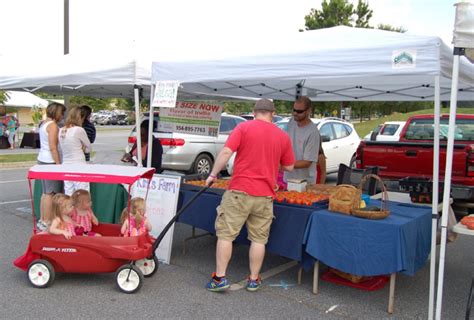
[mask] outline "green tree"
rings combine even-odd
[[[354,11],[354,13],[357,17],[355,22],[355,26],[357,27],[366,28],[371,28],[369,24],[369,21],[372,16],[373,12],[369,7],[368,3],[367,3],[363,1],[359,0],[357,6]]]
[[[2,90],[0,90],[0,103],[2,103],[8,99],[8,95],[7,92],[6,92]]]
[[[389,24],[378,24],[377,27],[377,29],[396,32],[403,33],[405,33],[407,30],[405,28],[401,27],[396,27],[392,26]]]
[[[71,96],[69,100],[71,106],[72,105],[89,105],[94,111],[106,109],[109,107],[109,101],[106,99],[95,98],[91,97],[79,96]]]
[[[306,30],[311,30],[332,27],[342,25],[355,27],[370,28],[369,21],[372,16],[373,12],[369,7],[368,3],[362,0],[359,0],[356,7],[347,0],[324,0],[321,4],[321,10],[315,9],[311,9],[310,13],[305,16],[305,24]]]

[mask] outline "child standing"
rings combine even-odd
[[[90,193],[86,190],[80,189],[73,192],[71,197],[72,201],[72,204],[74,208],[71,213],[71,218],[76,224],[76,234],[80,235],[82,234],[92,236],[100,236],[100,234],[91,231],[92,229],[92,225],[98,225],[99,223],[97,218],[94,213],[92,209],[92,203]]]
[[[146,232],[150,232],[152,228],[151,224],[145,216],[146,206],[145,199],[139,197],[131,199],[130,210],[130,214],[128,214],[128,210],[124,209],[122,213],[121,220],[122,225],[121,229],[121,233],[124,237],[133,236],[137,236],[142,234]]]
[[[52,203],[52,210],[54,218],[53,219],[49,231],[50,234],[63,235],[67,239],[69,239],[76,234],[74,230],[75,226],[73,221],[69,215],[73,209],[71,200],[70,196],[64,194],[58,193],[53,196]]]

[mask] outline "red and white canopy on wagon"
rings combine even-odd
[[[112,165],[90,164],[63,164],[59,165],[36,165],[30,168],[28,172],[28,179],[51,180],[76,181],[115,184],[119,183],[132,184],[142,178],[151,179],[155,172],[154,168],[135,167],[129,166]]]

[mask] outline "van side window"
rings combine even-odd
[[[233,129],[235,125],[233,119],[231,118],[225,117],[221,117],[220,129],[219,129],[221,134],[224,133],[229,133]]]

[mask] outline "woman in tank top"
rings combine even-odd
[[[58,133],[59,131],[58,122],[62,120],[66,109],[64,105],[56,102],[49,104],[46,110],[46,114],[47,118],[41,123],[39,128],[40,144],[40,150],[37,159],[40,165],[60,164],[61,162],[58,149]],[[52,220],[52,198],[54,194],[62,192],[62,181],[46,180],[42,180],[42,189],[43,193],[41,198],[40,207],[40,219],[37,225],[40,231],[44,231],[48,227]]]

